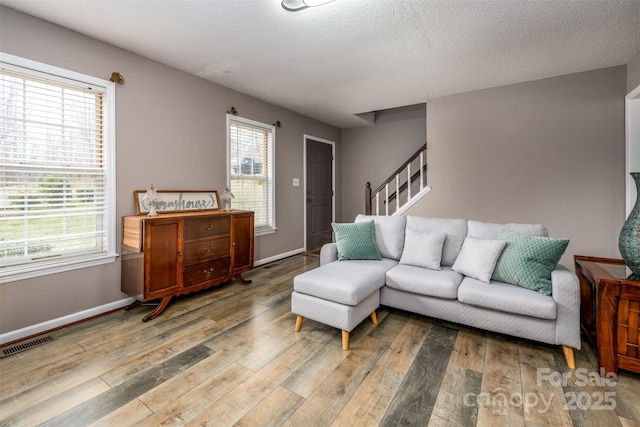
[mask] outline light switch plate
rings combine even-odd
[[[300,186],[300,182],[299,178],[293,178],[293,186]]]

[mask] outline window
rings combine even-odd
[[[115,199],[114,116],[115,92],[113,83],[6,54],[0,53],[0,283],[110,262],[115,259]]]
[[[228,177],[229,187],[234,196],[232,203],[233,208],[254,211],[255,223],[255,233],[259,235],[275,231],[274,184],[274,167],[273,163],[275,130],[274,126],[268,125],[231,115],[227,115],[228,141]]]

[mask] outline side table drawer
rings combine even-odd
[[[183,283],[184,287],[188,287],[229,275],[230,273],[230,258],[226,257],[207,263],[195,265],[184,269]]]
[[[637,372],[640,365],[639,338],[640,332],[639,317],[640,319],[640,291],[636,288],[629,288],[623,287],[618,304],[617,321],[617,337],[616,342],[618,363],[621,368],[633,370]]]

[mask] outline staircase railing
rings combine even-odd
[[[372,191],[370,182],[366,182],[365,195],[365,213],[369,215],[373,214],[378,215],[397,215],[403,212],[411,206],[425,194],[432,190],[427,186],[426,171],[426,152],[427,144],[425,143],[401,166],[393,173],[378,187]]]

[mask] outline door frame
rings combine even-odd
[[[625,100],[625,113],[626,133],[625,137],[626,141],[625,146],[625,171],[626,201],[625,218],[629,215],[635,203],[636,193],[636,187],[634,182],[630,175],[630,172],[640,172],[640,86],[638,86],[626,95]]]
[[[331,221],[335,223],[335,213],[336,207],[335,200],[336,196],[335,187],[335,182],[336,170],[335,165],[336,161],[335,156],[335,142],[330,140],[325,139],[306,134],[303,134],[303,180],[304,184],[303,193],[303,219],[304,241],[304,250],[308,251],[307,244],[307,189],[308,185],[307,178],[307,140],[311,140],[322,143],[331,145],[332,161],[331,163],[332,167],[331,187],[332,191],[331,204],[332,204]]]

